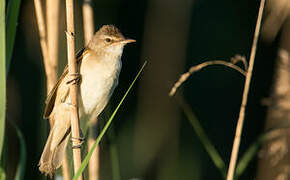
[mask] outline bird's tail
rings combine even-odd
[[[69,138],[70,134],[70,130],[68,130],[68,131],[57,146],[55,148],[51,148],[52,138],[53,138],[54,128],[52,128],[49,135],[45,146],[39,162],[39,170],[47,175],[52,176],[57,168],[59,168],[62,164],[63,158],[65,154],[67,145]]]

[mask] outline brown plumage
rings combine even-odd
[[[96,33],[86,48],[82,50],[77,54],[76,59],[81,77],[79,96],[79,113],[81,121],[85,121],[95,119],[102,111],[107,104],[114,90],[118,83],[118,79],[121,68],[121,57],[124,45],[136,40],[126,39],[124,37],[117,28],[111,25],[105,25]],[[44,173],[52,176],[56,169],[61,166],[63,158],[70,135],[70,107],[69,88],[70,84],[68,82],[72,79],[68,74],[68,67],[66,66],[63,73],[58,81],[47,97],[45,110],[44,114],[44,118],[48,118],[52,121],[52,126],[45,146],[39,162],[39,170]]]

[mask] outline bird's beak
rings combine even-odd
[[[125,44],[136,42],[136,40],[132,39],[126,39],[121,41],[120,42],[120,43]]]

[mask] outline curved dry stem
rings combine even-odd
[[[238,62],[242,62],[244,67],[244,70],[247,71],[248,71],[248,63],[245,57],[246,56],[243,56],[238,54],[236,55],[235,56],[231,58],[231,62],[234,64],[237,64]]]
[[[169,96],[173,96],[176,92],[177,90],[189,77],[192,74],[198,71],[199,71],[204,68],[211,65],[223,65],[231,68],[239,72],[245,76],[246,76],[247,72],[236,65],[234,64],[242,60],[238,59],[235,59],[235,62],[229,62],[221,60],[214,60],[205,62],[195,66],[192,66],[189,70],[189,71],[181,75],[179,79],[174,85],[171,90],[169,94]],[[245,69],[247,66],[246,67],[244,62]]]

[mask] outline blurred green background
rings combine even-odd
[[[218,169],[214,165],[175,99],[168,96],[169,91],[181,73],[185,72],[192,66],[210,60],[218,59],[229,61],[232,56],[239,54],[249,57],[259,4],[259,1],[247,0],[240,1],[224,0],[217,1],[211,0],[101,0],[93,1],[95,25],[96,30],[105,24],[115,24],[126,37],[136,39],[137,43],[126,46],[122,58],[123,66],[118,87],[115,92],[107,108],[108,113],[115,108],[118,103],[144,61],[148,61],[147,66],[117,115],[106,137],[102,140],[100,149],[101,165],[100,171],[102,180],[113,179],[112,172],[118,168],[122,179],[163,180],[179,179],[183,180],[194,179],[222,179]],[[45,177],[39,173],[37,165],[48,133],[48,121],[42,119],[46,94],[44,66],[42,58],[36,21],[33,1],[23,0],[21,4],[15,44],[11,65],[7,80],[7,120],[16,123],[23,133],[27,144],[27,159],[25,179],[40,179]],[[191,76],[178,92],[190,106],[223,159],[228,166],[240,105],[244,80],[242,75],[231,69],[221,66],[211,66]],[[269,95],[272,82],[274,60],[278,42],[268,43],[259,40],[257,55],[246,113],[246,118],[241,145],[240,154],[244,153],[263,131],[265,119],[266,107],[261,105],[261,100]],[[19,146],[14,128],[6,122],[6,143],[5,150],[7,154],[7,179],[13,179],[19,156]],[[64,1],[61,1],[60,32],[59,73],[61,73],[66,61]],[[75,1],[76,29],[76,48],[80,49],[83,45],[83,29],[81,7],[81,1]],[[256,172],[256,159],[254,159],[239,179],[254,179]],[[113,166],[112,156],[116,156],[119,167]],[[108,117],[104,115],[103,120],[99,123],[101,127]]]

